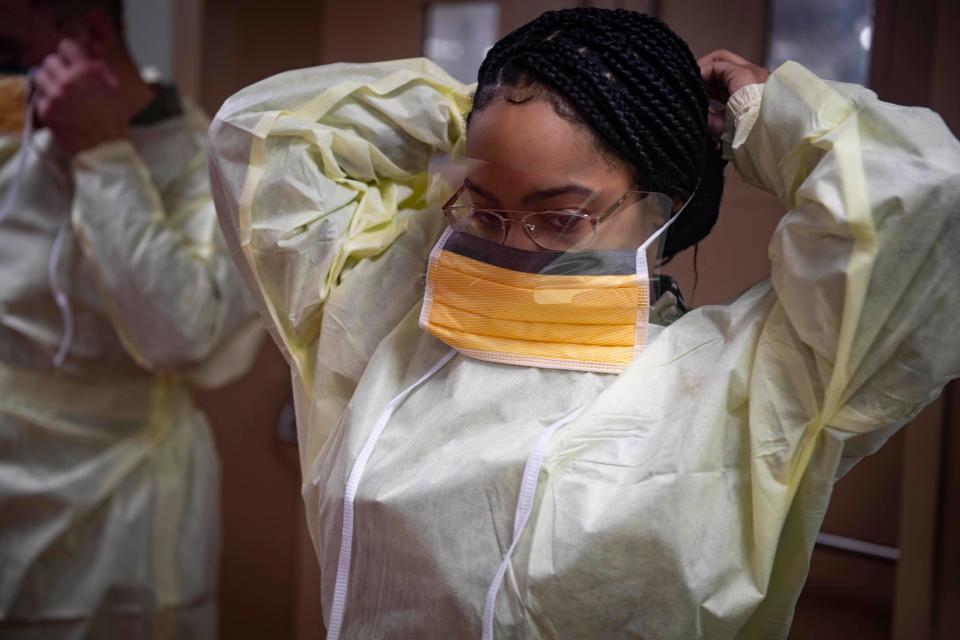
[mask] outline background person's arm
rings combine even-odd
[[[157,372],[188,374],[202,384],[220,385],[242,374],[249,366],[259,344],[260,330],[254,307],[232,262],[216,223],[216,215],[210,195],[201,133],[189,130],[183,121],[158,125],[171,131],[158,135],[159,161],[173,169],[163,189],[159,189],[148,165],[129,141],[105,143],[76,157],[73,162],[75,186],[72,221],[87,259],[92,263],[99,288],[112,322],[128,351],[142,366]],[[216,355],[217,366],[203,366]]]
[[[134,146],[127,123],[131,108],[142,108],[152,95],[142,84],[135,85],[144,95],[132,101],[104,63],[88,56],[73,40],[63,40],[55,53],[47,57],[36,75],[38,118],[50,131],[59,148],[72,158],[74,185],[72,224],[85,254],[94,269],[99,290],[113,325],[131,356],[147,369],[165,373],[189,374],[200,383],[219,385],[243,373],[249,367],[259,341],[254,311],[218,231],[209,186],[203,140],[205,125],[196,114],[167,119],[137,134],[139,149]]]

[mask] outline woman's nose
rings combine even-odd
[[[537,251],[542,250],[530,237],[523,229],[523,223],[515,219],[508,225],[507,234],[503,244],[512,248],[531,251]]]

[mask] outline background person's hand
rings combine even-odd
[[[712,52],[701,58],[698,62],[706,89],[709,98],[725,105],[730,96],[742,87],[750,84],[765,83],[769,75],[768,70],[752,63],[738,55],[726,50],[721,49]],[[725,109],[715,110],[711,108],[708,113],[708,129],[715,138],[719,138],[724,131],[725,117]]]
[[[71,156],[95,147],[102,143],[126,137],[128,116],[120,94],[118,80],[104,63],[87,55],[76,41],[65,38],[59,45],[57,51],[47,56],[34,76],[35,88],[37,92],[37,117],[40,124],[49,128],[56,143]]]

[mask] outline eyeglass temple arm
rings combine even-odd
[[[447,201],[440,207],[441,215],[446,215],[447,209],[453,205],[465,189],[467,185],[461,185]]]
[[[626,200],[632,192],[639,190],[639,184],[635,184],[616,201],[607,208],[601,215],[594,219],[594,224],[595,226],[599,224],[618,210]]]

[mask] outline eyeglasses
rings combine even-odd
[[[463,184],[442,208],[442,212],[455,230],[486,239],[501,244],[505,243],[511,224],[518,224],[531,241],[543,250],[560,251],[583,250],[588,248],[596,241],[598,226],[622,208],[632,197],[637,202],[648,200],[660,209],[666,206],[665,213],[669,214],[671,202],[669,198],[662,194],[631,189],[626,192],[599,215],[594,217],[580,210],[560,210],[530,211],[499,209],[458,202],[467,186]]]

